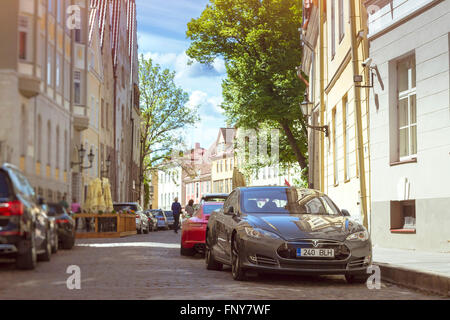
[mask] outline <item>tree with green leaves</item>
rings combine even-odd
[[[231,125],[243,128],[257,129],[263,127],[280,129],[280,162],[287,165],[297,163],[303,169],[307,168],[307,131],[301,112],[300,105],[306,85],[298,79],[296,68],[301,60],[302,51],[299,41],[299,34],[298,30],[301,26],[302,16],[301,0],[211,0],[199,18],[191,20],[188,24],[187,36],[192,41],[187,53],[189,57],[202,63],[211,64],[216,58],[224,58],[228,75],[222,84],[224,101],[221,105]]]
[[[158,64],[154,64],[151,58],[145,58],[142,54],[140,58],[139,77],[140,101],[140,117],[141,121],[140,136],[140,175],[139,192],[146,176],[153,170],[155,170],[161,165],[164,160],[170,158],[174,146],[178,146],[183,144],[183,137],[181,133],[182,129],[192,126],[199,120],[198,111],[198,107],[188,107],[187,103],[189,99],[189,95],[174,83],[175,73],[166,69],[162,69]]]

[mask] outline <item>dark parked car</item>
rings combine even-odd
[[[249,187],[235,189],[226,200],[222,209],[211,214],[207,227],[205,256],[207,269],[221,270],[223,264],[231,265],[233,279],[244,280],[248,269],[263,273],[268,272],[276,272],[312,274],[344,274],[348,282],[363,282],[367,280],[367,268],[371,263],[372,256],[371,241],[368,233],[364,226],[350,219],[348,211],[339,209],[327,195],[314,190],[285,187]]]
[[[57,229],[56,218],[49,215],[49,209],[48,205],[44,203],[44,204],[41,205],[42,210],[44,210],[45,214],[48,216],[50,228],[51,242],[51,248],[52,254],[53,254],[57,253],[59,245],[58,233]]]
[[[169,228],[171,228],[171,230],[174,226],[175,222],[174,218],[173,213],[172,211],[164,211],[165,215],[166,215],[167,221]]]
[[[45,212],[41,207],[42,201],[38,199],[33,189],[26,178],[16,167],[9,164],[3,164],[0,168],[0,256],[13,257],[16,259],[16,266],[20,269],[34,269],[38,259],[44,261],[49,261],[51,257],[51,245],[50,222]]]
[[[157,219],[152,211],[153,210],[148,210],[143,213],[148,217],[148,220],[150,231],[157,231],[158,229],[158,219]]]
[[[72,249],[75,243],[75,221],[66,210],[64,207],[59,204],[51,203],[53,204],[48,204],[49,209],[48,216],[55,219],[55,221],[57,228],[58,239],[60,244],[61,248],[69,250]]]

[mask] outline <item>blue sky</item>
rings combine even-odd
[[[190,43],[185,34],[188,22],[193,18],[199,17],[209,0],[136,0],[137,6],[138,36],[139,52],[151,58],[163,67],[176,71],[176,83],[190,95],[189,105],[198,105],[201,120],[196,127],[186,131],[186,142],[188,147],[194,146],[195,142],[200,142],[202,147],[208,148],[217,137],[219,127],[225,127],[225,119],[219,106],[222,101],[221,81],[226,77],[225,65],[221,59],[217,59],[211,68],[197,63],[188,66],[188,58],[185,53]]]

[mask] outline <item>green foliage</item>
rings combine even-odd
[[[150,187],[148,182],[144,182],[144,208],[147,209],[149,208],[150,198]]]
[[[183,140],[180,134],[180,130],[193,125],[199,120],[197,107],[190,108],[186,106],[189,99],[189,95],[176,85],[174,79],[176,74],[167,69],[162,69],[158,64],[154,64],[151,58],[146,59],[142,54],[140,60],[139,77],[141,123],[141,134],[140,138],[141,146],[140,158],[141,170],[141,185],[143,179],[150,171],[155,169],[162,161],[170,156],[172,148],[177,145],[182,144]]]
[[[295,0],[211,0],[200,16],[188,23],[187,37],[193,41],[187,52],[189,57],[203,63],[211,63],[217,58],[224,58],[227,71],[227,78],[222,84],[224,101],[222,106],[230,124],[242,128],[255,128],[267,127],[280,129],[283,134],[280,135],[280,163],[288,165],[297,161],[302,168],[307,167],[307,133],[301,113],[300,106],[306,85],[297,78],[296,67],[300,64],[302,53],[299,41],[299,30],[302,20],[301,1]]]

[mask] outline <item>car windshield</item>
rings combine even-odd
[[[48,207],[48,216],[52,216],[61,215],[65,213],[65,211],[64,207],[58,204],[49,204]]]
[[[324,195],[312,190],[292,188],[262,188],[258,189],[247,189],[242,192],[241,203],[244,212],[252,213],[289,214],[302,214],[325,215],[340,215],[340,211],[331,200],[331,199]]]
[[[154,212],[154,215],[160,217],[158,216],[163,216],[163,212],[161,211],[158,211]]]
[[[7,180],[6,176],[4,172],[0,172],[0,199],[8,199],[10,195],[9,193],[9,189]]]
[[[166,216],[169,217],[173,217],[173,212],[171,211],[165,211]]]
[[[203,196],[201,200],[203,203],[206,202],[224,202],[226,200],[227,196],[228,195],[205,195],[207,196]]]
[[[223,204],[216,204],[212,205],[204,205],[203,208],[203,213],[206,214],[210,214],[215,210],[221,209],[223,206]]]
[[[138,209],[136,205],[130,204],[114,204],[113,206],[115,211],[128,211],[132,210],[134,211],[138,211]]]

